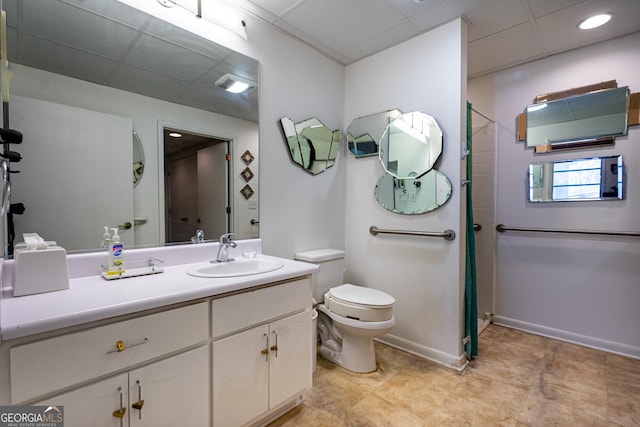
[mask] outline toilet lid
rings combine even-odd
[[[389,295],[381,291],[360,286],[355,286],[351,284],[344,284],[330,289],[329,291],[332,297],[341,301],[354,304],[376,307],[390,307],[395,303],[395,299]]]

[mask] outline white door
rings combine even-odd
[[[169,358],[139,369],[129,373],[129,395],[130,403],[129,407],[130,427],[145,427],[172,426],[191,427],[201,427],[210,425],[210,413],[209,409],[210,395],[210,375],[209,352],[207,346],[203,346],[186,353]]]
[[[306,311],[270,324],[271,345],[277,345],[277,350],[270,353],[270,408],[276,406],[312,385],[312,311]]]
[[[227,208],[230,204],[228,200],[228,161],[226,160],[228,143],[222,142],[198,151],[198,210],[202,228],[207,239],[217,239],[223,234],[229,232]]]
[[[84,427],[88,426],[97,427],[128,427],[129,411],[127,407],[128,397],[127,374],[125,373],[76,390],[49,398],[44,401],[33,404],[39,406],[63,406],[64,427]],[[114,412],[124,408],[123,418],[114,417]]]
[[[269,409],[268,390],[269,372],[268,368],[269,360],[268,348],[267,344],[269,328],[265,325],[213,342],[213,427],[234,427],[241,426]]]
[[[196,154],[170,161],[168,165],[166,184],[168,188],[167,195],[167,223],[170,227],[166,233],[166,239],[167,243],[178,242],[189,242],[191,238],[196,235],[196,230],[200,228],[199,220],[198,205],[197,157]]]
[[[133,175],[132,170],[133,142],[133,127],[131,118],[122,117],[64,105],[17,96],[12,96],[10,111],[10,126],[23,133],[23,144],[11,148],[21,153],[23,160],[11,165],[12,170],[20,170],[19,174],[12,174],[12,202],[23,202],[26,208],[23,215],[14,215],[16,242],[21,242],[23,232],[36,232],[46,240],[53,240],[68,251],[99,248],[104,226],[116,227],[127,222],[133,223]],[[127,248],[134,245],[134,229],[119,231],[121,240]]]

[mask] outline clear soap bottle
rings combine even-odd
[[[104,228],[104,232],[100,247],[101,247],[102,250],[109,250],[111,241],[111,236],[109,232],[109,228],[110,227],[106,226]]]

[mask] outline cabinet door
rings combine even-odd
[[[85,427],[89,425],[93,427],[128,427],[129,412],[127,408],[128,396],[128,378],[126,373],[74,390],[70,392],[58,395],[34,404],[45,406],[64,406],[64,427]],[[113,413],[123,407],[125,412],[122,418],[116,418]]]
[[[270,324],[270,346],[277,345],[277,351],[272,349],[270,356],[270,408],[274,407],[304,390],[312,386],[312,311],[306,311],[296,315],[288,317]]]
[[[269,330],[268,326],[264,325],[213,342],[213,427],[232,427],[241,426],[269,409],[268,394],[269,356],[267,343]]]
[[[129,377],[129,415],[131,427],[151,427],[166,426],[199,427],[210,425],[209,410],[210,395],[209,390],[210,367],[208,346],[203,346],[190,351],[152,364],[130,372]]]

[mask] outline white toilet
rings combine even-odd
[[[343,284],[344,262],[344,251],[335,249],[318,249],[295,254],[295,260],[311,262],[319,265],[319,270],[316,274],[313,294],[318,303],[318,331],[321,341],[320,356],[351,371],[361,373],[376,371],[376,364],[373,338],[383,336],[394,326],[393,306],[396,300],[382,291],[350,284]]]

